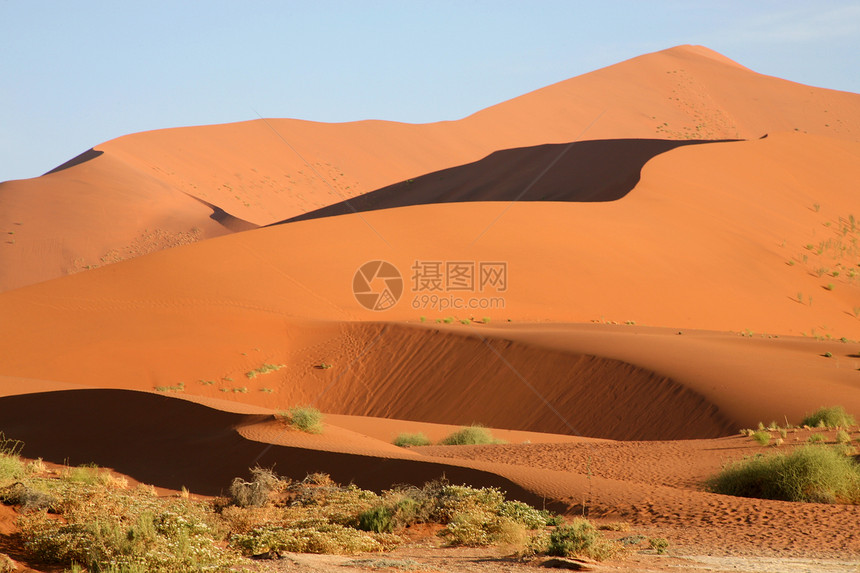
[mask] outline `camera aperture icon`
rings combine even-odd
[[[383,311],[392,308],[399,300],[403,292],[403,279],[397,268],[389,262],[379,260],[367,262],[357,269],[353,279],[353,292],[356,299],[363,307],[373,311]]]

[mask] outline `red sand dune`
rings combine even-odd
[[[375,121],[328,124],[282,119],[153,131],[126,136],[105,143],[71,161],[65,168],[35,179],[0,183],[0,232],[10,234],[0,249],[0,291],[6,290],[237,229],[276,222],[433,171],[473,162],[497,150],[579,140],[622,138],[708,139],[755,138],[778,131],[797,131],[856,141],[860,137],[858,95],[804,86],[755,73],[707,49],[694,46],[682,46],[640,57],[562,82],[497,105],[460,120],[420,125]],[[226,227],[211,219],[209,205],[230,222]],[[189,196],[206,202],[196,204]]]

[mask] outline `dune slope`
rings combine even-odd
[[[100,145],[38,179],[0,183],[0,231],[8,236],[0,251],[0,292],[193,240],[280,221],[431,172],[474,162],[498,150],[585,140],[630,138],[699,139],[749,139],[780,131],[795,131],[857,141],[860,122],[859,96],[795,84],[755,73],[703,47],[682,46],[640,57],[538,90],[456,121],[414,125],[377,121],[325,124],[286,119],[267,119],[226,125],[168,129],[125,136]],[[203,201],[195,205],[187,196]]]
[[[218,238],[2,294],[0,314],[9,327],[0,333],[1,375],[95,386],[150,390],[161,387],[278,407],[315,402],[329,412],[458,424],[480,422],[505,428],[619,438],[673,438],[724,435],[767,418],[795,420],[820,404],[809,404],[809,384],[837,403],[856,408],[858,321],[851,309],[859,299],[851,213],[860,211],[852,190],[858,175],[858,144],[802,135],[782,135],[754,141],[688,146],[660,155],[645,166],[639,185],[623,199],[608,203],[476,203],[414,206],[304,221]],[[507,264],[508,286],[488,285],[486,291],[427,292],[417,291],[411,274],[415,261],[501,261]],[[357,268],[374,258],[391,261],[404,276],[404,296],[394,307],[381,313],[364,309],[350,291]],[[651,334],[614,326],[606,337],[548,324],[593,322],[630,322],[663,329]],[[445,308],[456,297],[500,303],[491,308]],[[553,415],[537,395],[547,396],[562,416]],[[249,376],[265,364],[278,366],[273,373]],[[514,332],[520,323],[532,323],[530,332]],[[415,328],[390,323],[420,320]],[[831,335],[832,342],[814,340],[812,335]],[[689,330],[724,331],[714,336]],[[736,400],[739,392],[757,400]],[[804,333],[808,339],[782,339]]]

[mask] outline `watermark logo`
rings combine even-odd
[[[353,279],[353,292],[356,299],[363,307],[373,311],[383,311],[392,308],[399,300],[403,293],[403,279],[397,268],[389,262],[379,260],[367,262],[357,269]]]
[[[508,269],[506,261],[469,261],[415,260],[411,267],[410,283],[412,296],[410,304],[412,308],[441,311],[456,310],[505,309],[505,300],[503,296],[488,296],[492,294],[498,295],[508,290]],[[403,280],[397,268],[385,261],[372,261],[363,265],[357,270],[353,280],[353,291],[357,301],[368,310],[381,311],[391,309],[401,298],[404,288]]]

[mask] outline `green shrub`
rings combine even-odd
[[[716,493],[743,497],[808,502],[839,503],[860,503],[860,471],[852,460],[834,449],[816,446],[803,446],[787,454],[759,455],[729,464],[723,468],[719,474],[708,481],[709,488]]]
[[[323,416],[318,409],[308,406],[292,407],[286,412],[279,413],[279,416],[290,425],[300,430],[308,433],[317,434],[322,433],[323,428],[322,423]]]
[[[836,433],[835,440],[837,444],[850,444],[851,440],[850,434],[844,430],[840,430]]]
[[[16,455],[10,455],[0,454],[0,483],[17,480],[21,479],[27,473],[25,463]]]
[[[490,431],[483,427],[478,425],[474,425],[460,429],[439,441],[441,445],[474,445],[504,443],[503,441],[494,439]]]
[[[810,444],[820,444],[826,442],[826,437],[822,434],[816,433],[810,435],[806,441]]]
[[[585,557],[597,560],[605,560],[616,554],[618,550],[618,546],[601,535],[588,520],[581,518],[576,518],[568,525],[558,527],[551,533],[547,553],[551,555],[566,557],[572,556]]]
[[[380,533],[389,533],[393,531],[394,527],[393,513],[390,509],[384,506],[376,506],[358,515],[358,528],[364,531]]]
[[[831,407],[822,407],[813,413],[806,416],[800,424],[804,426],[817,427],[847,427],[857,425],[854,417],[846,413],[845,409],[841,406],[833,406]]]
[[[426,435],[422,433],[416,433],[412,434],[408,433],[401,433],[393,441],[394,445],[401,447],[409,447],[430,445],[432,443]]]
[[[764,430],[755,431],[751,436],[757,443],[763,446],[767,446],[771,439],[771,435],[768,431]]]

